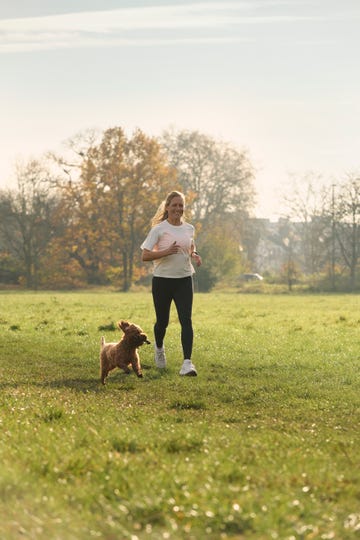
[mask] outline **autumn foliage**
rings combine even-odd
[[[186,214],[205,239],[210,238],[220,217],[224,220],[227,212],[234,214],[234,208],[245,213],[252,203],[253,192],[251,167],[245,155],[196,132],[185,132],[171,138],[168,133],[163,139],[152,138],[138,129],[129,137],[120,126],[103,131],[100,137],[74,138],[69,145],[72,154],[65,156],[53,156],[50,169],[36,161],[22,168],[18,190],[0,193],[0,249],[1,259],[7,267],[0,274],[0,281],[9,281],[6,273],[28,288],[65,288],[111,285],[126,292],[135,283],[148,283],[150,267],[140,261],[140,246],[149,231],[151,219],[168,192],[176,188],[186,193],[187,205]],[[209,284],[218,278],[214,275],[207,278]]]
[[[128,290],[134,279],[138,279],[146,270],[139,262],[139,246],[146,234],[150,221],[160,200],[175,183],[175,171],[168,166],[155,139],[147,137],[140,130],[136,131],[132,138],[128,139],[121,128],[106,130],[100,144],[89,148],[81,163],[78,181],[64,181],[61,187],[62,197],[57,213],[58,226],[62,233],[49,246],[49,258],[66,264],[67,278],[73,286],[79,279],[89,285],[117,284],[122,290]],[[45,278],[51,282],[51,273]]]

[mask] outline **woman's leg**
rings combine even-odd
[[[169,321],[171,303],[172,299],[171,283],[173,280],[154,276],[152,280],[152,294],[156,317],[156,321],[154,327],[154,333],[156,345],[159,349],[163,346],[163,342]]]
[[[175,288],[173,296],[181,326],[181,339],[184,357],[184,359],[191,359],[193,343],[192,311],[193,297],[193,283],[191,276],[184,278],[177,279],[177,285]]]

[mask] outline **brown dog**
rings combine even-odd
[[[121,368],[126,374],[130,373],[130,364],[138,377],[143,377],[141,369],[140,358],[136,349],[145,343],[149,344],[150,342],[145,334],[140,327],[127,321],[122,320],[117,323],[118,328],[123,330],[124,334],[121,340],[116,343],[106,343],[104,337],[101,338],[100,361],[101,384],[105,384],[105,380],[109,372],[117,367]]]

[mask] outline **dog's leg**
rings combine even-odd
[[[101,371],[101,382],[104,386],[105,384],[105,380],[108,374],[108,371],[107,370],[103,368]]]
[[[143,376],[141,368],[140,359],[139,355],[138,354],[136,350],[135,353],[131,361],[132,367],[137,376],[137,377],[142,378]]]
[[[107,376],[109,371],[107,367],[107,359],[103,357],[103,353],[101,353],[100,358],[100,374],[101,382],[104,386],[105,384],[105,380]]]
[[[108,373],[109,372],[105,371],[101,373],[101,382],[104,386],[106,384],[105,380],[106,380]]]
[[[104,357],[103,348],[104,350],[105,342],[105,337],[103,336],[101,337],[100,352],[100,376],[101,382],[104,386],[105,383],[105,379],[107,375],[107,371],[105,366],[106,362],[106,357]]]

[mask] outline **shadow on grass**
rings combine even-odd
[[[47,388],[59,389],[68,388],[83,393],[91,392],[96,393],[106,390],[108,388],[112,390],[117,388],[123,391],[132,391],[136,389],[138,385],[160,379],[169,375],[168,370],[161,370],[155,369],[151,366],[147,365],[143,365],[144,379],[138,379],[134,373],[126,374],[119,369],[109,374],[105,385],[102,385],[99,377],[67,377],[59,378],[57,377],[40,380],[16,380],[4,382],[0,382],[0,391],[8,389],[16,389],[22,387]]]
[[[83,393],[88,392],[96,392],[100,391],[103,387],[99,380],[93,379],[75,378],[70,379],[60,379],[49,381],[44,381],[40,382],[36,381],[22,381],[6,382],[0,383],[0,390],[12,389],[16,389],[20,387],[50,388],[68,388],[76,390]]]
[[[99,380],[95,379],[71,378],[66,379],[61,379],[45,382],[39,385],[40,386],[51,388],[67,388],[75,390],[79,392],[85,393],[90,392],[99,392],[103,387]]]
[[[42,384],[37,383],[38,386],[46,386],[52,388],[70,388],[82,392],[97,392],[106,390],[106,388],[113,389],[118,388],[125,392],[135,390],[139,384],[143,384],[159,378],[165,374],[153,369],[143,364],[144,378],[137,378],[135,373],[125,374],[120,369],[110,373],[106,380],[106,384],[102,385],[99,378],[69,378],[59,379],[41,383]]]

